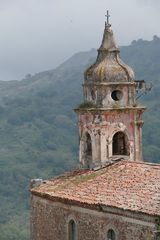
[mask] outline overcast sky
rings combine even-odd
[[[141,38],[151,40],[154,35],[160,36],[160,0],[0,0],[0,80],[22,79],[25,75],[29,73],[33,74],[45,70],[52,69],[75,53],[80,51],[84,51],[99,47],[101,42],[104,25],[106,10],[109,9],[111,17],[110,19],[118,45],[128,45],[132,40]]]

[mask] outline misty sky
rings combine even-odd
[[[75,53],[80,51],[84,51],[99,47],[101,42],[104,25],[106,10],[109,9],[110,11],[112,25],[118,45],[128,45],[132,40],[141,38],[151,40],[154,35],[160,36],[160,0],[0,0],[0,79],[5,80],[22,79],[25,75],[29,73],[33,74],[45,70],[52,69]]]

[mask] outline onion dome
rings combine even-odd
[[[119,55],[120,51],[117,46],[114,37],[113,32],[111,28],[111,25],[107,22],[106,24],[105,22],[105,27],[101,46],[98,50],[98,55],[95,63],[88,68],[85,72],[84,76],[85,76],[85,83],[104,82],[106,83],[111,82],[130,82],[134,81],[134,73],[132,69],[121,60]]]

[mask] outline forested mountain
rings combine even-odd
[[[90,64],[94,62],[96,55],[96,50],[93,49],[88,52],[82,52],[76,54],[57,68],[53,70],[42,72],[32,76],[29,74],[21,81],[0,82],[0,203],[0,240],[29,240],[29,195],[28,191],[30,179],[35,177],[45,179],[61,173],[75,167],[78,162],[78,132],[76,115],[73,110],[78,104],[82,102],[82,86],[84,69]],[[145,41],[141,39],[133,42],[130,46],[121,47],[121,57],[126,63],[134,68],[136,75],[136,79],[144,79],[153,84],[153,90],[138,100],[148,106],[148,110],[144,116],[145,123],[143,129],[144,159],[153,162],[160,162],[160,93],[160,38],[154,36],[153,41]]]

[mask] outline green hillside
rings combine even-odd
[[[45,179],[61,173],[75,167],[78,162],[78,134],[76,114],[74,113],[73,108],[82,102],[82,86],[84,69],[93,62],[96,56],[96,51],[93,49],[88,52],[82,52],[76,54],[57,68],[53,70],[42,72],[32,76],[29,74],[21,81],[0,82],[0,203],[0,240],[29,240],[29,195],[28,191],[30,178],[41,178]],[[142,97],[139,101],[143,102],[148,106],[148,110],[145,114],[144,118],[145,122],[143,130],[144,156],[145,160],[153,162],[160,162],[160,93],[160,38],[156,37],[151,41],[142,41],[144,40],[133,41],[130,46],[121,47],[121,58],[128,64],[134,68],[136,75],[136,79],[144,79],[153,84],[152,91]]]

